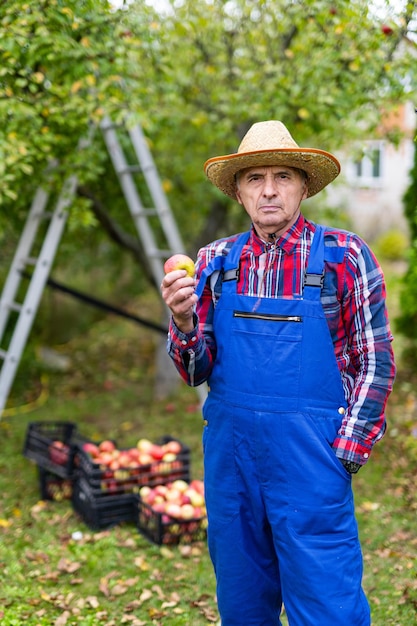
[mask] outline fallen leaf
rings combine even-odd
[[[163,609],[168,608],[172,608],[176,606],[177,604],[177,602],[170,601],[166,601],[162,603],[161,608]]]
[[[154,591],[161,600],[165,600],[165,596],[160,586],[158,585],[153,585],[152,587],[152,591]]]
[[[30,561],[37,562],[41,562],[46,563],[50,561],[49,557],[46,553],[42,552],[29,552],[27,553],[26,554],[26,558]]]
[[[110,591],[107,578],[102,578],[101,581],[100,579],[99,590],[104,596],[109,597],[110,593]]]
[[[174,558],[175,555],[174,555],[173,551],[168,548],[164,546],[162,546],[160,550],[160,554],[165,558],[169,558],[170,559]]]
[[[31,507],[30,511],[32,516],[36,520],[38,520],[41,513],[46,510],[48,506],[46,502],[41,500]]]
[[[80,563],[76,562],[72,562],[67,559],[63,558],[59,561],[57,566],[59,571],[69,573],[73,573],[80,569],[81,565]]]
[[[104,538],[106,538],[110,536],[110,532],[108,531],[100,531],[102,532],[97,532],[93,537],[95,543],[99,541]]]
[[[55,626],[65,626],[67,623],[71,615],[69,611],[65,611],[55,620],[54,625]]]
[[[140,608],[141,604],[141,602],[137,600],[135,600],[126,605],[124,610],[127,612],[131,612]]]
[[[138,567],[141,571],[145,571],[149,570],[149,566],[144,557],[143,556],[139,556],[134,559],[134,563],[136,567]]]
[[[133,626],[148,626],[148,622],[143,621],[138,619],[133,616],[127,615],[123,615],[121,619],[121,624],[124,624],[128,622]]]
[[[360,512],[372,512],[378,510],[380,506],[380,503],[367,501],[364,501],[358,508],[359,513]]]
[[[152,619],[161,619],[166,616],[166,612],[161,611],[161,610],[154,607],[151,607],[149,610],[149,615],[151,618]]]
[[[99,607],[99,602],[96,596],[88,596],[86,599],[86,600],[91,607],[95,609]]]
[[[37,576],[38,580],[42,582],[50,581],[57,582],[60,576],[59,572],[55,571],[53,571],[46,573],[47,574]]]
[[[115,584],[111,589],[111,594],[117,596],[119,596],[125,594],[128,590],[129,589],[128,586],[121,584]]]
[[[139,597],[139,601],[141,604],[146,601],[150,599],[153,595],[151,591],[147,589],[144,589],[140,595]]]
[[[0,518],[0,527],[5,528],[7,528],[11,526],[13,524],[10,521],[3,518]]]
[[[67,594],[65,598],[65,604],[68,606],[70,606],[72,602],[75,598],[75,594],[72,592],[71,592]]]

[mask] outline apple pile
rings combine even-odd
[[[182,478],[186,469],[183,456],[184,448],[178,440],[169,440],[161,444],[156,444],[145,438],[141,438],[134,447],[120,450],[112,440],[104,440],[98,445],[91,442],[82,443],[82,449],[88,456],[89,462],[94,466],[85,468],[85,464],[78,462],[82,469],[86,470],[87,478],[91,475],[97,476],[97,472],[89,470],[98,469],[101,490],[113,493],[125,493],[138,492],[139,486],[156,484],[175,478]]]
[[[167,522],[172,521],[171,517],[177,520],[196,520],[206,517],[206,510],[204,494],[204,485],[203,481],[195,479],[188,483],[183,480],[179,479],[164,485],[158,485],[152,488],[148,486],[142,486],[139,492],[141,500],[150,506],[153,512],[162,514],[162,521]]]
[[[137,523],[139,531],[156,544],[168,544],[189,543],[196,541],[202,541],[206,539],[207,520],[203,482],[199,480],[193,480],[188,483],[183,480],[176,480],[170,483],[153,487],[144,486],[140,489],[138,504],[138,518]]]
[[[64,500],[71,499],[72,495],[73,486],[71,480],[67,479],[60,479],[59,477],[55,477],[51,476],[45,479],[45,493],[48,499],[58,502]]]

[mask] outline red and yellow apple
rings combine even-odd
[[[165,261],[164,270],[166,274],[175,270],[179,270],[181,269],[185,270],[190,277],[194,277],[195,273],[195,265],[193,260],[188,256],[184,254],[180,253],[181,254],[175,254]]]
[[[99,455],[99,449],[97,445],[91,442],[86,442],[82,445],[82,449],[94,459],[95,458]]]
[[[98,447],[100,452],[113,452],[116,448],[116,446],[113,441],[109,440],[105,440],[100,443]]]
[[[172,440],[167,442],[162,446],[165,452],[168,453],[178,454],[181,450],[181,446],[180,442],[175,440]]]
[[[141,438],[137,443],[136,447],[140,452],[149,453],[150,450],[154,444],[148,439],[144,438]]]
[[[70,449],[68,445],[59,440],[54,440],[50,445],[48,450],[49,452],[49,456],[51,460],[54,464],[61,465],[65,465],[69,458],[69,453]]]
[[[149,454],[156,460],[161,460],[164,456],[165,452],[162,446],[161,446],[157,444],[153,444],[151,448],[149,450]]]

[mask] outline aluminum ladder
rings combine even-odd
[[[137,160],[133,165],[128,163],[117,131],[124,131],[125,127],[113,123],[109,118],[105,118],[101,124],[101,128],[105,142],[129,209],[144,250],[150,262],[150,267],[155,283],[159,286],[164,276],[163,263],[172,254],[184,251],[184,246],[175,221],[161,184],[158,173],[146,140],[141,128],[137,125],[126,129]],[[143,174],[154,205],[151,209],[144,207],[135,183],[134,174],[139,172]],[[165,237],[167,246],[163,249],[158,248],[155,236],[149,220],[155,215],[158,219]]]
[[[38,308],[67,220],[69,207],[74,196],[77,180],[75,176],[67,179],[53,209],[48,211],[49,194],[41,186],[36,192],[0,298],[0,417],[4,409],[17,369],[37,312]],[[2,350],[4,335],[12,314],[18,314],[7,347]],[[42,224],[47,224],[45,236],[38,255],[32,257],[34,248],[37,243],[39,230]],[[27,289],[20,288],[24,279],[23,273],[28,267],[32,268],[32,274]],[[28,283],[26,279],[23,288]]]
[[[0,418],[4,409],[53,263],[67,221],[69,209],[76,190],[77,180],[74,175],[66,181],[52,211],[47,210],[49,195],[41,186],[36,192],[0,298]],[[162,187],[156,167],[141,128],[137,125],[130,128],[126,125],[116,126],[106,117],[100,125],[104,140],[143,248],[148,258],[155,283],[158,287],[164,276],[163,263],[170,255],[184,250],[179,231]],[[144,208],[133,176],[135,172],[142,172],[155,208]],[[127,130],[137,162],[129,166],[117,133]],[[150,220],[151,216],[156,216],[166,239],[166,249],[159,249]],[[32,256],[32,250],[39,237],[39,228],[46,220],[49,224],[38,257]],[[23,271],[32,266],[33,271],[22,302],[15,301],[22,291]],[[12,322],[10,317],[15,312],[18,316],[7,347],[2,349],[5,331]],[[207,395],[206,385],[195,388],[201,402]],[[159,359],[168,359],[165,348],[158,355]],[[166,320],[169,313],[166,307]]]
[[[106,117],[101,124],[101,129],[105,143],[123,192],[127,204],[146,255],[149,260],[151,273],[158,288],[164,276],[163,262],[175,253],[182,253],[185,249],[180,233],[165,194],[150,150],[146,139],[140,126],[127,124],[119,125],[113,123],[111,119]],[[134,174],[141,173],[144,178],[152,199],[153,208],[144,207],[135,183]],[[153,217],[157,217],[165,239],[165,248],[159,248],[149,219]],[[121,131],[127,133],[130,146],[133,150],[135,162],[129,164],[119,137]],[[201,402],[205,400],[207,393],[207,385],[202,385],[195,388]],[[162,353],[158,356],[164,359],[168,357],[164,346]],[[166,307],[166,321],[169,321],[169,311]]]

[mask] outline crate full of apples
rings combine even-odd
[[[77,431],[76,426],[73,422],[45,421],[40,422],[33,422],[29,424],[26,434],[23,454],[29,459],[37,463],[38,467],[42,468],[62,478],[71,478],[74,470],[73,464],[77,438]]]
[[[155,544],[170,544],[189,543],[205,540],[207,529],[207,518],[204,494],[204,486],[203,481],[195,479],[190,482],[178,479],[170,483],[153,487],[147,486],[141,487],[138,498],[136,502],[137,508],[136,522],[139,532]]]
[[[157,442],[153,442],[145,438],[139,439],[136,446],[120,449],[114,441],[105,440],[97,444],[86,442],[81,445],[76,455],[75,463],[78,475],[87,482],[93,495],[99,497],[121,494],[138,493],[141,487],[146,485],[151,487],[178,479],[189,480],[190,476],[190,449],[178,440],[170,436],[166,436]]]

